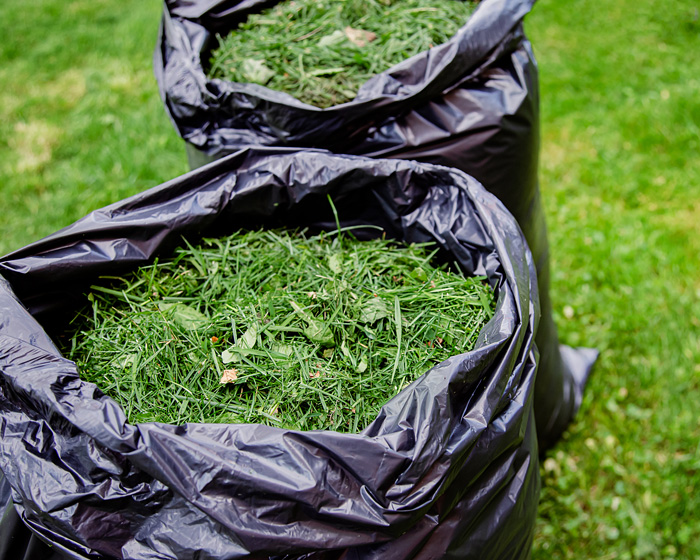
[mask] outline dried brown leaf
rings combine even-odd
[[[220,382],[222,384],[234,383],[237,379],[238,370],[234,368],[225,370],[224,369]]]
[[[370,42],[374,41],[377,37],[376,33],[359,29],[356,29],[349,26],[344,28],[344,32],[347,37],[351,42],[360,47],[364,47]]]

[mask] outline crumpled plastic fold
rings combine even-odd
[[[12,498],[21,521],[66,558],[97,559],[326,559],[529,558],[540,486],[533,402],[538,353],[534,340],[540,314],[534,261],[518,225],[502,204],[469,175],[447,168],[399,160],[374,160],[311,150],[247,149],[128,199],[96,211],[63,230],[0,259],[0,495]],[[328,194],[337,206],[341,226],[381,226],[387,236],[409,242],[435,241],[441,256],[471,274],[484,275],[495,291],[497,307],[473,351],[451,357],[420,376],[385,405],[374,422],[359,435],[324,431],[301,432],[251,424],[128,424],[122,409],[95,385],[81,381],[75,364],[61,355],[53,342],[84,298],[84,289],[101,275],[118,275],[170,253],[185,238],[193,242],[204,236],[223,235],[243,227],[306,227],[312,230],[336,229]],[[357,229],[358,238],[379,234],[373,229]]]

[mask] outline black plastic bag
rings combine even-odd
[[[579,409],[584,387],[598,353],[593,350],[560,346],[549,299],[549,258],[545,219],[540,200],[537,172],[539,149],[539,101],[537,69],[531,47],[523,32],[522,22],[535,0],[483,0],[468,21],[451,40],[379,74],[362,86],[355,100],[323,110],[304,104],[289,95],[258,85],[207,79],[204,68],[216,43],[215,36],[229,31],[251,14],[277,2],[249,0],[166,0],[160,39],[153,59],[162,99],[179,134],[186,140],[190,164],[194,167],[250,145],[316,147],[340,153],[416,160],[457,168],[474,177],[505,203],[520,225],[534,255],[538,275],[542,318],[536,341],[541,354],[535,402],[540,447],[544,450],[557,441]]]
[[[398,160],[372,160],[319,151],[246,150],[135,196],[97,211],[53,235],[0,259],[0,469],[12,488],[12,495],[22,520],[41,537],[74,558],[184,559],[283,558],[331,559],[529,558],[540,486],[533,398],[537,353],[534,338],[539,317],[534,263],[519,227],[501,203],[467,175],[450,169]],[[88,285],[99,275],[119,275],[169,252],[185,237],[194,242],[202,236],[225,235],[241,227],[337,227],[326,196],[333,198],[343,227],[370,224],[383,228],[387,236],[411,242],[435,241],[441,249],[441,258],[459,265],[466,273],[486,276],[497,297],[495,316],[482,330],[475,351],[457,355],[434,367],[393,398],[361,435],[326,431],[299,432],[258,425],[196,424],[127,424],[122,409],[95,386],[79,379],[75,364],[60,355],[47,333],[59,333]],[[378,236],[376,229],[359,230],[358,237]]]

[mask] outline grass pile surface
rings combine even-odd
[[[310,238],[282,231],[254,231],[202,242],[201,246],[181,248],[173,259],[144,268],[107,286],[93,286],[89,296],[93,309],[79,317],[68,355],[78,363],[83,380],[92,381],[121,404],[131,422],[157,421],[170,423],[199,422],[258,423],[301,430],[322,429],[355,432],[369,424],[389,398],[440,361],[473,348],[482,327],[493,314],[493,293],[480,277],[470,278],[430,265],[433,255],[425,245],[398,246],[385,240],[359,241],[346,235],[324,234]]]
[[[236,82],[254,82],[292,95],[305,103],[325,108],[352,100],[361,85],[373,76],[408,58],[446,41],[464,24],[474,8],[474,2],[455,0],[360,0],[326,1],[298,0],[284,2],[260,14],[251,15],[237,30],[222,38],[211,59],[210,76]]]

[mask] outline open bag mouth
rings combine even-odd
[[[381,128],[389,121],[429,102],[462,83],[474,81],[478,90],[486,69],[500,58],[507,55],[522,38],[521,21],[533,6],[535,0],[483,0],[452,38],[374,75],[360,87],[355,98],[347,102],[321,108],[301,102],[290,95],[256,83],[211,79],[207,74],[208,60],[218,35],[224,35],[235,28],[248,17],[278,3],[269,1],[231,2],[225,0],[216,2],[166,1],[159,40],[154,55],[154,66],[162,100],[178,132],[189,142],[208,153],[229,153],[246,145],[267,145],[280,144],[322,147],[337,152],[358,153],[344,136],[360,137],[374,126]],[[328,134],[334,129],[342,135],[329,141]],[[509,85],[512,94],[518,92]]]

